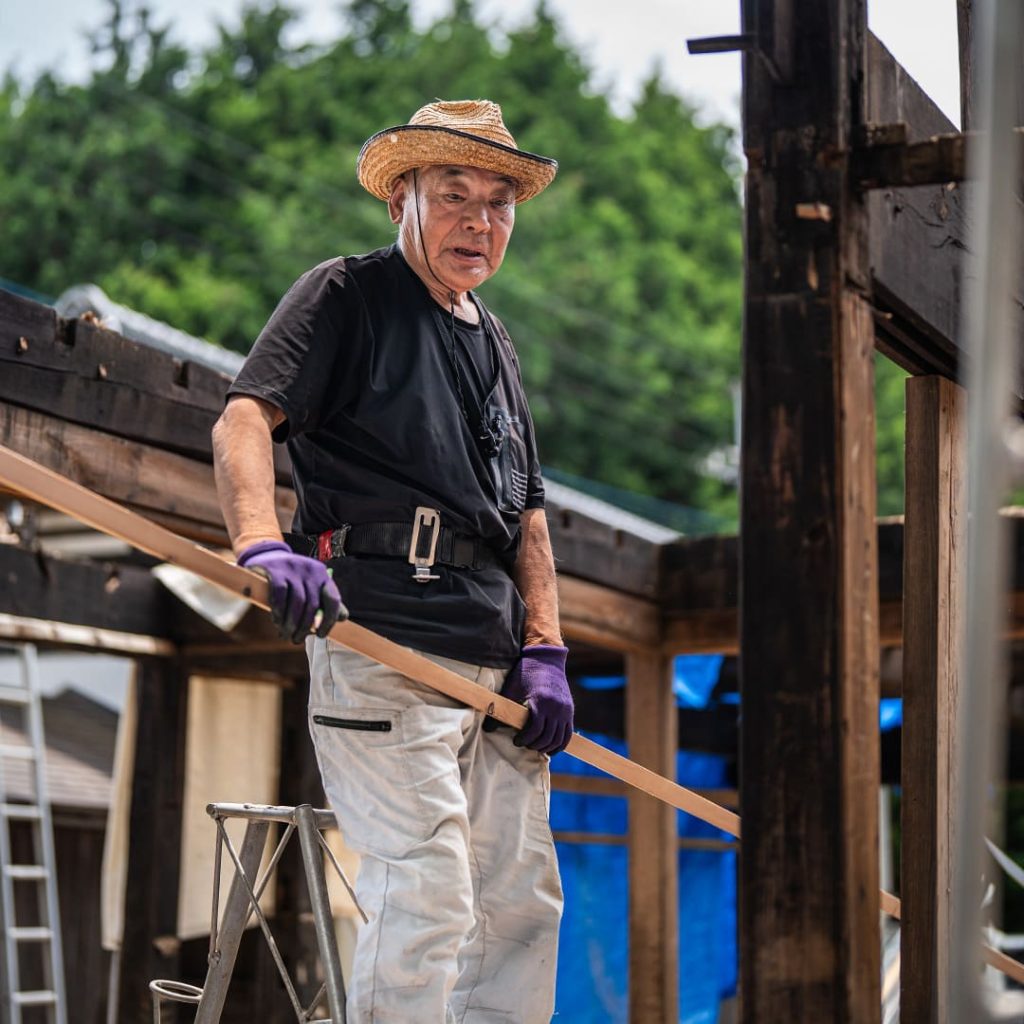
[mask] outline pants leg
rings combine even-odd
[[[548,819],[550,782],[547,756],[513,745],[513,732],[507,728],[485,734],[477,717],[471,743],[466,744],[460,761],[469,814],[471,870],[476,904],[474,926],[460,952],[460,973],[451,1004],[458,1024],[547,1024],[553,1015],[558,932],[563,903],[556,856]],[[492,688],[499,689],[505,673],[483,670],[495,676]]]
[[[327,795],[348,844],[363,857],[355,889],[370,923],[359,928],[352,975],[348,982],[348,1024],[492,1024],[543,1024],[553,1013],[555,960],[562,897],[547,815],[549,781],[546,756],[514,746],[510,730],[483,733],[481,715],[331,642],[311,638],[307,642],[311,670],[310,727]],[[432,659],[493,690],[500,689],[505,673],[437,657]]]
[[[474,922],[472,877],[469,868],[469,823],[457,759],[465,731],[476,715],[429,689],[332,643],[313,638],[306,642],[311,664],[310,728],[328,800],[337,815],[346,843],[362,857],[356,885],[357,896],[370,921],[358,930],[352,976],[348,981],[348,1024],[440,1024],[452,1021],[449,1000],[457,978],[458,951]],[[466,675],[474,679],[480,670],[464,665]]]

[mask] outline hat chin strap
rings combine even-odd
[[[420,200],[418,188],[418,168],[413,168],[415,210],[417,226],[421,250],[427,268],[436,281],[444,287],[448,292],[451,313],[454,317],[455,290],[436,273],[431,264],[427,253],[420,216]]]

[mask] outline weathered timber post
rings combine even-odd
[[[152,1017],[152,1003],[148,985],[153,978],[176,979],[180,978],[177,934],[187,711],[188,676],[178,659],[141,659],[137,671],[138,714],[131,801],[123,936],[118,991],[118,1021],[146,1021]],[[167,1003],[162,1018],[171,1024],[178,1019],[176,1004]]]
[[[963,621],[963,571],[966,548],[966,468],[965,463],[966,397],[963,389],[945,378],[912,376],[907,382],[903,619],[904,624],[901,837],[901,1019],[926,1024],[948,1024],[950,1017],[946,998],[951,944],[949,902],[953,879],[955,801],[958,790],[954,759]]]
[[[747,159],[741,540],[741,654],[743,699],[740,786],[743,823],[740,931],[742,1021],[760,1024],[803,1021],[866,1024],[880,1016],[880,955],[878,889],[878,629],[872,318],[869,306],[865,209],[848,180],[848,153],[864,111],[865,0],[745,0],[744,26],[755,38],[744,59],[744,143]]]
[[[678,987],[678,871],[677,810],[643,793],[629,793],[629,1020],[649,1024],[672,1024],[679,1020]],[[629,654],[626,658],[626,736],[630,757],[649,769],[675,779],[678,719],[671,679],[671,657],[655,652],[648,654]]]

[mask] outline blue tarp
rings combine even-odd
[[[562,925],[556,1006],[558,1018],[573,1024],[625,1024],[628,1020],[628,854],[625,845],[560,843],[557,847],[567,905]],[[686,1024],[716,1024],[720,1000],[735,993],[737,978],[736,921],[736,853],[730,852],[680,850],[679,858],[680,949],[679,954],[680,1021]],[[627,835],[627,799],[554,792],[551,803],[552,830]],[[685,656],[677,659],[674,688],[679,706],[707,707],[721,670],[722,656]],[[677,780],[692,788],[719,788],[732,785],[725,757],[680,752],[677,761]],[[679,835],[691,837],[730,837],[680,812]],[[552,760],[552,772],[601,776],[599,771],[563,753]],[[624,678],[580,680],[589,689],[623,688]],[[627,753],[623,741],[593,734],[595,740],[622,754]]]
[[[557,848],[566,899],[558,967],[557,1018],[570,1024],[625,1024],[628,1020],[628,854],[626,845],[558,843]],[[736,993],[738,961],[736,941],[737,863],[735,852],[681,850],[679,856],[679,979],[681,1024],[716,1024],[720,1001]],[[627,799],[554,792],[551,801],[552,830],[626,836],[627,830]],[[686,655],[675,660],[674,689],[679,707],[696,707],[740,703],[736,692],[715,693],[724,659],[721,655]],[[691,788],[721,788],[733,786],[727,759],[716,755],[680,752],[677,761],[677,781]],[[679,813],[679,836],[731,838],[690,816]],[[552,772],[582,775],[603,775],[599,771],[563,753],[552,759]],[[883,699],[880,706],[880,725],[883,732],[902,725],[902,700]],[[582,686],[594,690],[622,689],[627,681],[622,676],[578,679]],[[622,754],[628,753],[622,740],[591,734],[591,738]]]
[[[625,1024],[628,1020],[628,878],[627,849],[624,845],[559,843],[557,847],[567,904],[560,939],[557,1001],[558,1017],[572,1024]],[[734,852],[680,850],[679,859],[680,950],[679,959],[680,1021],[686,1024],[715,1024],[720,1000],[735,992],[737,977],[736,924],[736,856]],[[627,830],[627,799],[554,792],[551,803],[552,830],[625,835]],[[726,760],[719,756],[679,752],[676,778],[689,787],[716,788],[729,785]],[[715,829],[680,812],[679,836],[729,837]],[[552,771],[588,775],[602,774],[564,753],[552,760]],[[624,742],[593,734],[591,738],[621,753],[626,753]]]

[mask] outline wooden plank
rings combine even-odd
[[[965,181],[968,172],[967,159],[968,146],[974,144],[974,137],[969,134],[955,133],[935,136],[923,142],[872,145],[857,148],[852,155],[852,173],[859,189],[906,188],[921,186],[944,186]]]
[[[964,243],[967,236],[965,185],[894,188],[870,194],[866,200],[868,212],[872,302],[881,315],[876,322],[879,349],[912,373],[932,372],[955,378],[958,359],[957,339],[964,268]],[[901,122],[907,126],[909,142],[923,142],[932,136],[955,133],[956,128],[876,37],[869,34],[867,46],[867,119],[880,125]]]
[[[143,512],[174,522],[184,534],[223,530],[223,519],[216,491],[212,466],[203,462],[21,408],[0,403],[0,443],[105,496]],[[283,529],[289,527],[295,506],[294,493],[288,488],[277,487],[278,517]]]
[[[747,260],[744,335],[740,596],[742,718],[739,785],[743,816],[740,917],[741,1019],[747,1023],[867,1024],[880,1016],[877,823],[878,761],[878,638],[873,386],[874,321],[864,297],[870,285],[866,217],[849,181],[847,164],[854,128],[865,122],[862,93],[867,8],[863,0],[775,0],[775,5],[747,1],[744,16],[756,25],[767,7],[788,6],[795,72],[792,83],[778,83],[752,50],[744,55],[744,147],[747,154],[746,217]]]
[[[0,612],[0,638],[16,641],[75,648],[94,651],[105,651],[144,656],[171,656],[177,653],[177,647],[168,640],[155,637],[109,630],[99,628],[10,615]]]
[[[647,599],[656,599],[659,591],[659,545],[618,529],[576,511],[563,508],[556,501],[548,498],[546,512],[551,541],[559,571]]]
[[[950,1019],[945,1001],[952,937],[949,930],[949,895],[953,882],[953,828],[957,787],[954,758],[960,667],[960,639],[964,609],[960,591],[966,546],[965,392],[952,382],[936,377],[916,377],[907,380],[904,627],[903,676],[904,721],[902,733],[901,867],[903,915],[901,939],[901,1018],[944,1024]]]
[[[719,653],[737,656],[739,652],[739,613],[737,608],[718,610],[700,610],[690,613],[677,613],[667,620],[662,650],[668,654],[706,654]]]
[[[175,599],[147,570],[134,566],[80,562],[50,557],[14,545],[0,544],[0,612],[14,617],[72,624],[93,629],[170,640],[174,638],[171,625],[175,615]]]
[[[657,604],[564,574],[558,577],[559,607],[562,628],[567,638],[586,642],[613,651],[640,651],[661,646],[661,619]]]
[[[179,979],[179,945],[176,935],[180,865],[188,679],[171,660],[140,660],[137,679],[138,717],[132,787],[123,938],[118,983],[119,1020],[150,1020],[153,1006],[148,986],[151,979]],[[164,1020],[172,1024],[177,1019],[172,1008],[164,1010]]]
[[[189,360],[183,360],[110,331],[85,318],[63,319],[52,308],[0,289],[0,400],[40,411],[82,425],[101,428],[108,432],[208,461],[212,461],[211,427],[222,409],[229,378],[222,372]],[[285,448],[275,445],[275,466],[280,483],[290,481],[290,465]]]
[[[153,556],[188,569],[213,583],[261,608],[268,609],[268,580],[149,522],[141,516],[65,478],[11,450],[0,446],[0,482],[33,500],[70,515]],[[342,645],[518,730],[522,728],[530,714],[524,706],[469,680],[414,651],[350,621],[337,622],[328,635]],[[576,732],[565,749],[571,755],[669,804],[734,834],[738,834],[738,816]]]
[[[740,654],[738,613],[735,609],[718,612],[699,611],[692,613],[678,613],[668,620],[662,649],[665,654],[699,653],[722,653],[728,655]],[[900,647],[903,643],[903,603],[897,599],[881,603],[878,607],[880,648]],[[1018,590],[1007,597],[1008,625],[1004,636],[1006,640],[1024,640],[1024,594]]]
[[[676,815],[671,808],[643,794],[632,793],[629,802],[629,1020],[661,1024],[678,1022],[678,873]],[[658,773],[674,779],[676,767],[676,711],[670,659],[656,653],[627,655],[626,720],[627,746],[632,759]]]

